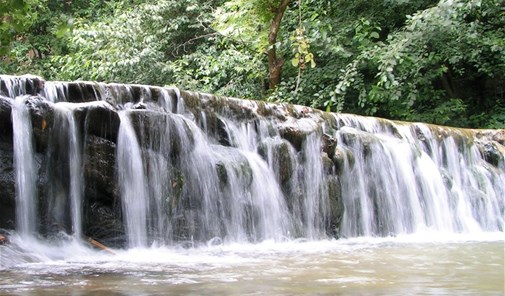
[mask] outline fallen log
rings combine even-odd
[[[111,254],[116,255],[116,253],[109,248],[97,241],[89,237],[88,237],[87,241],[92,245],[95,247],[107,252]]]

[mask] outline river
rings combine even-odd
[[[92,249],[84,243],[71,240],[52,245],[45,242],[12,236],[10,245],[0,246],[0,295],[225,295],[333,295],[337,294],[386,295],[504,295],[504,242],[503,233],[492,233],[472,235],[429,233],[418,234],[383,238],[360,238],[316,241],[294,240],[283,242],[266,241],[256,244],[224,244],[219,240],[214,240],[203,246],[184,246],[137,248],[125,250],[114,250],[115,255]]]

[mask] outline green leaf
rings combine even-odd
[[[375,39],[379,39],[380,37],[378,33],[376,32],[372,32],[371,34],[370,32],[370,37]]]
[[[299,59],[300,58],[296,57],[292,59],[291,62],[294,67],[298,67],[299,63]]]

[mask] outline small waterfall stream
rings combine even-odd
[[[32,126],[28,109],[26,105],[26,97],[20,96],[14,101],[12,112],[13,136],[13,144],[16,148],[14,151],[14,164],[16,180],[15,184],[16,192],[16,223],[18,232],[24,236],[30,236],[35,234],[37,230],[37,201],[36,174],[34,154],[34,145],[32,141]]]
[[[175,88],[81,82],[47,82],[35,77],[1,76],[0,93],[3,104],[11,109],[16,193],[16,231],[27,235],[53,224],[76,237],[100,236],[107,227],[130,248],[179,243],[192,245],[203,242],[259,242],[267,240],[280,241],[299,238],[315,240],[331,237],[392,236],[427,231],[454,233],[504,232],[505,171],[503,145],[494,140],[480,140],[476,131],[433,126],[420,123],[404,123],[344,114],[328,114],[298,106],[287,106],[218,97],[181,91]],[[42,160],[42,167],[38,172],[33,157],[37,154]]]
[[[148,193],[147,183],[145,179],[145,172],[140,148],[130,120],[127,113],[120,112],[121,124],[119,129],[118,138],[117,160],[118,166],[118,181],[120,185],[123,211],[125,218],[128,241],[130,247],[145,247],[147,244],[147,221],[149,212]]]

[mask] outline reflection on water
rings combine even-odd
[[[120,250],[114,255],[92,250],[76,242],[58,246],[46,246],[38,242],[27,242],[15,237],[11,246],[0,246],[0,295],[199,295],[203,294],[228,295],[358,294],[391,295],[434,294],[504,295],[504,249],[503,232],[479,240],[457,237],[425,240],[418,237],[321,241],[314,242],[294,241],[284,243],[238,244],[211,246],[190,249],[178,248],[159,248]]]

